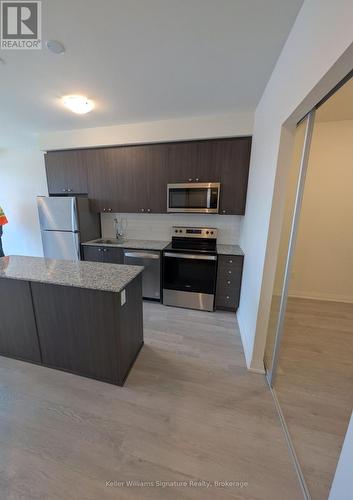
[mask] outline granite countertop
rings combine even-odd
[[[94,246],[101,246],[116,247],[133,249],[150,250],[155,250],[159,251],[164,249],[170,242],[169,241],[149,240],[144,240],[128,239],[121,242],[113,238],[102,238],[98,240],[94,240],[83,243],[83,245]],[[103,239],[108,240],[114,242],[109,244],[99,243],[99,241]]]
[[[244,256],[244,253],[241,248],[237,245],[233,245],[217,244],[217,253],[220,255],[229,255]]]
[[[57,260],[37,257],[18,256],[0,257],[0,278],[6,278],[60,285],[111,292],[119,292],[125,288],[132,280],[142,272],[144,268],[141,266],[136,266],[80,261]]]

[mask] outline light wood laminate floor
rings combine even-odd
[[[152,303],[144,303],[145,345],[123,388],[18,361],[0,357],[0,500],[40,500],[163,499],[206,499],[301,500],[302,496],[271,396],[263,376],[246,371],[239,333],[234,314],[222,312],[209,313],[170,308]],[[131,487],[107,486],[105,481],[189,481],[194,479],[209,481],[220,480],[249,482],[245,488],[228,487]]]
[[[311,495],[313,500],[322,500],[327,499],[352,410],[353,396],[353,304],[303,299],[290,298],[288,302],[284,332],[279,361],[279,367],[275,385],[276,392]]]

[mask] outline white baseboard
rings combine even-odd
[[[322,293],[312,292],[306,292],[293,290],[289,292],[289,298],[300,298],[314,300],[318,300],[336,302],[340,302],[352,304],[353,302],[353,297],[351,296]]]
[[[265,371],[263,362],[258,363],[258,366],[251,366],[254,364],[252,358],[252,351],[247,341],[247,339],[243,332],[243,330],[241,326],[241,320],[240,322],[238,317],[237,319],[240,333],[241,340],[242,342],[245,359],[246,364],[248,371],[262,375],[265,374]]]
[[[264,375],[266,372],[264,368],[256,368],[248,367],[248,371],[255,373]]]

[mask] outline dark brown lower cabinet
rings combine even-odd
[[[141,273],[125,287],[125,303],[121,297],[122,292],[118,293],[11,279],[0,278],[0,355],[16,358],[122,386],[143,344],[142,287]]]
[[[37,320],[38,333],[42,354],[43,365],[56,368],[119,385],[123,385],[129,371],[143,344],[142,299],[141,277],[140,275],[125,288],[126,298],[125,304],[121,305],[121,293],[115,293],[37,283],[32,283],[33,302]]]
[[[31,294],[30,283],[23,281],[1,278],[0,281],[0,355],[8,356],[38,363],[41,363],[41,358]]]
[[[242,274],[244,256],[220,255],[218,257],[217,282],[215,303],[216,309],[221,309],[233,311],[237,310],[239,305]]]
[[[101,262],[110,263],[123,264],[124,259],[123,256],[123,249],[118,247],[112,247],[104,246],[100,247],[91,245],[82,245],[83,260],[88,261]]]

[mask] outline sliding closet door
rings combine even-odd
[[[293,158],[289,169],[287,182],[284,212],[280,240],[278,257],[272,298],[270,316],[268,327],[265,355],[265,366],[269,382],[272,386],[276,370],[283,327],[284,316],[286,307],[293,252],[297,230],[298,217],[300,212],[304,186],[314,120],[315,111],[312,111],[298,126],[296,132]]]

